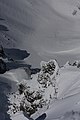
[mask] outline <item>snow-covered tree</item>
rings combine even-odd
[[[79,60],[75,60],[77,61],[74,61],[73,66],[77,66],[75,67],[80,68],[80,61]]]
[[[49,60],[51,61],[47,62],[42,61],[41,64],[41,70],[39,74],[38,75],[38,82],[44,86],[44,87],[48,87],[50,84],[53,85],[54,80],[56,76],[58,73],[59,67],[56,61],[54,60]]]

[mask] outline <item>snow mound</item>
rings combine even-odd
[[[31,73],[29,69],[27,68],[17,68],[19,69],[14,69],[9,71],[5,73],[5,77],[9,78],[7,79],[13,79],[11,80],[16,81],[16,83],[20,82],[26,79],[26,80],[30,79],[31,74],[29,73]]]

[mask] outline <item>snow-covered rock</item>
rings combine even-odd
[[[70,60],[69,62],[68,60],[64,66],[65,67],[71,66]]]

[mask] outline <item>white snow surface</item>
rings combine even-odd
[[[23,113],[22,112],[18,112],[20,113],[17,113],[13,116],[10,118],[13,120],[30,120],[28,118],[24,117]]]

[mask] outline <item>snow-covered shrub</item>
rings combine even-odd
[[[44,73],[45,74],[38,74],[38,82],[43,85],[41,86],[45,88],[46,86],[46,88],[50,85],[51,81],[50,76],[49,75]]]
[[[47,62],[42,61],[41,64],[41,72],[44,73],[49,73],[47,74],[52,75],[56,73],[57,73],[58,68],[58,64],[57,64],[56,60],[51,60]]]
[[[40,84],[42,84],[43,87],[48,87],[51,83],[51,85],[55,84],[53,83],[55,78],[58,73],[59,67],[56,61],[54,60],[49,60],[51,61],[47,62],[42,61],[41,64],[41,70],[39,74],[38,75],[38,79],[37,79]]]
[[[74,61],[73,66],[77,66],[78,65],[78,61]]]
[[[20,105],[20,110],[21,110],[27,114],[29,116],[36,112],[37,111],[37,107],[36,104],[29,104],[31,103],[27,101],[25,97],[21,102]]]
[[[32,79],[26,80],[23,81],[18,84],[18,86],[19,94],[20,94],[18,99],[19,101],[20,110],[24,111],[27,115],[31,116],[33,114],[41,108],[45,106],[49,106],[50,100],[52,99],[56,99],[57,97],[58,88],[57,85],[56,77],[58,74],[58,72],[59,68],[57,62],[55,60],[51,60],[48,62],[41,62],[41,71],[38,73],[31,76]]]
[[[18,84],[18,89],[20,94],[22,94],[26,88],[23,83],[19,83],[21,84]]]
[[[80,68],[80,61],[76,60],[73,64],[73,66],[77,66],[75,67]]]
[[[27,112],[25,113],[30,116],[31,115],[37,111],[39,107],[40,109],[42,106],[42,102],[41,104],[42,100],[42,94],[40,92],[36,91],[33,92],[29,91],[26,90],[24,93],[24,97],[23,97],[21,102],[20,103],[20,110],[25,111],[23,112]]]
[[[58,73],[59,68],[57,62],[55,60],[51,60],[48,62],[41,62],[41,71],[37,74],[33,76],[32,80],[26,81],[26,85],[25,82],[24,83],[23,81],[24,85],[20,84],[21,88],[22,87],[22,91],[21,90],[20,88],[21,93],[22,92],[23,92],[24,92],[24,96],[20,105],[22,109],[23,110],[29,115],[33,114],[34,113],[40,108],[41,108],[46,105],[48,105],[48,104],[50,101],[50,99],[57,98],[57,91],[58,89],[56,80],[56,76]]]

